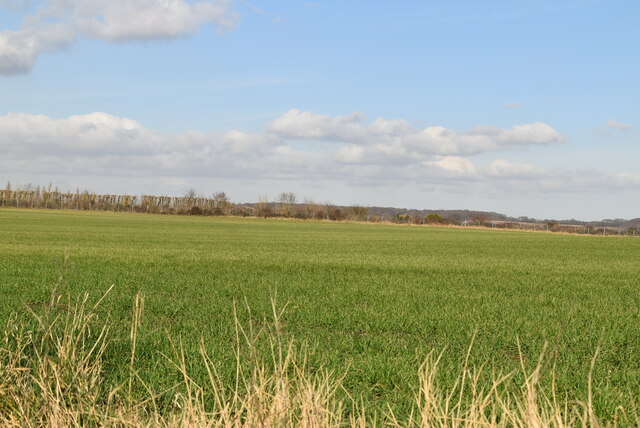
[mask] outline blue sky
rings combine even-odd
[[[206,195],[223,189],[238,203],[293,190],[298,196],[336,203],[426,208],[494,210],[517,216],[594,218],[640,217],[640,120],[639,2],[618,0],[494,1],[260,1],[50,0],[38,1],[0,0],[0,178],[19,184],[52,182],[63,188],[85,187],[101,192],[182,194],[191,187]]]

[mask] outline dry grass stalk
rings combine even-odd
[[[528,373],[523,363],[524,385],[514,386],[513,374],[495,375],[491,384],[482,381],[485,367],[468,367],[471,344],[459,378],[454,387],[444,388],[438,383],[438,366],[442,355],[429,354],[419,370],[420,385],[413,410],[407,418],[397,417],[390,406],[386,415],[371,415],[366,403],[340,397],[341,379],[326,370],[309,370],[305,356],[290,342],[283,342],[280,321],[282,313],[273,301],[273,327],[256,329],[251,320],[246,328],[236,321],[236,373],[234,385],[225,384],[220,375],[214,358],[207,353],[205,342],[201,343],[198,357],[208,373],[208,383],[200,386],[188,373],[189,358],[180,339],[173,343],[172,355],[166,357],[181,375],[181,381],[167,392],[152,391],[135,369],[137,337],[144,306],[144,297],[137,295],[134,302],[131,329],[130,377],[127,384],[107,388],[103,381],[102,358],[108,343],[108,322],[97,320],[96,309],[106,295],[90,306],[88,295],[70,302],[65,313],[59,311],[61,298],[54,289],[50,304],[41,315],[33,311],[35,328],[14,315],[5,326],[0,347],[0,425],[10,427],[105,426],[112,427],[343,427],[387,426],[402,427],[602,427],[594,411],[590,377],[589,393],[586,402],[574,402],[558,398],[553,387],[550,394],[545,393],[539,383],[542,367],[542,359],[533,372]],[[632,419],[621,409],[609,426],[625,426],[638,424],[638,418]],[[133,385],[141,385],[147,390],[147,399],[137,401],[131,397]],[[174,404],[170,410],[158,408],[158,397],[170,395]],[[270,348],[265,358],[256,345],[265,339]]]

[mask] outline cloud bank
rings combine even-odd
[[[68,48],[80,36],[114,42],[144,41],[176,38],[188,36],[204,25],[209,24],[220,30],[232,29],[236,22],[236,16],[228,5],[228,0],[209,0],[192,3],[182,0],[45,0],[35,14],[26,17],[20,30],[5,30],[0,32],[0,75],[12,75],[28,73],[33,67],[39,55],[46,52],[55,52]],[[2,5],[17,6],[23,2],[5,0]]]
[[[635,188],[640,185],[640,176],[626,173],[609,175],[593,170],[551,170],[498,158],[483,166],[473,161],[473,154],[511,151],[527,146],[549,145],[562,141],[562,136],[551,126],[540,122],[518,125],[508,129],[483,126],[462,132],[440,127],[415,128],[402,119],[368,121],[360,112],[344,116],[330,116],[296,110],[290,110],[267,125],[262,133],[248,133],[238,130],[215,133],[188,131],[177,134],[162,133],[146,128],[137,121],[99,112],[58,119],[43,115],[12,113],[0,117],[0,169],[6,173],[58,175],[62,173],[83,176],[144,177],[193,177],[335,181],[364,186],[374,186],[405,183],[455,185],[463,187],[486,183],[520,191],[587,192]],[[330,149],[317,150],[318,141]]]
[[[517,125],[510,129],[503,129],[492,126],[479,126],[465,132],[460,132],[439,126],[432,126],[422,129],[415,129],[406,120],[378,118],[371,122],[367,121],[365,116],[358,112],[343,116],[329,116],[292,109],[272,122],[267,129],[274,134],[286,139],[313,139],[358,144],[358,147],[346,148],[345,153],[354,161],[366,156],[375,157],[379,154],[394,156],[420,156],[426,154],[455,155],[466,155],[530,145],[546,145],[563,141],[563,136],[550,126],[541,122]]]

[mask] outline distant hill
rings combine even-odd
[[[457,223],[461,223],[467,221],[479,220],[484,222],[489,221],[499,221],[542,224],[553,223],[567,225],[574,225],[598,227],[614,227],[627,229],[633,227],[640,229],[640,218],[635,218],[630,220],[618,218],[614,219],[606,219],[591,221],[585,221],[573,219],[538,219],[524,216],[518,217],[512,217],[505,214],[491,211],[468,210],[464,209],[453,210],[441,209],[418,209],[391,207],[367,206],[369,216],[376,216],[386,220],[392,220],[398,215],[406,214],[412,217],[423,218],[431,214],[437,214],[442,217],[453,221]],[[332,207],[345,211],[351,208],[351,206],[332,205]],[[252,203],[240,204],[249,207],[254,207],[258,204]],[[277,204],[272,202],[265,203],[275,209]],[[299,206],[304,204],[295,204]]]
[[[437,214],[445,218],[458,222],[462,222],[466,220],[479,219],[488,221],[495,220],[507,221],[512,219],[503,214],[495,212],[468,210],[440,210],[426,209],[422,210],[390,207],[377,207],[368,207],[369,214],[379,216],[388,219],[392,219],[399,214],[406,214],[415,217],[420,217],[424,218],[430,214]]]

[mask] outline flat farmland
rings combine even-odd
[[[109,320],[111,340],[104,356],[104,380],[115,385],[128,378],[132,303],[139,292],[146,300],[138,335],[136,362],[141,379],[157,390],[170,388],[178,375],[165,358],[177,338],[181,338],[187,356],[197,355],[201,342],[219,366],[222,378],[234,378],[235,315],[243,326],[270,322],[273,299],[284,311],[280,327],[283,337],[304,348],[310,369],[323,367],[344,378],[342,384],[350,396],[384,412],[388,405],[400,414],[408,412],[417,388],[418,368],[430,351],[442,352],[438,377],[444,385],[457,379],[471,343],[470,366],[485,366],[487,375],[513,372],[516,380],[522,365],[531,370],[539,363],[554,374],[541,377],[543,386],[555,382],[558,392],[585,400],[592,359],[599,348],[593,371],[595,410],[607,420],[617,405],[633,406],[640,395],[640,239],[629,237],[601,237],[468,229],[243,218],[211,218],[89,212],[0,209],[0,315],[3,324],[48,300],[62,270],[66,270],[59,291],[74,297],[86,292],[98,298],[113,284],[113,289],[98,309],[100,316]],[[193,364],[193,378],[206,378],[206,370]],[[70,261],[61,268],[65,253]]]

